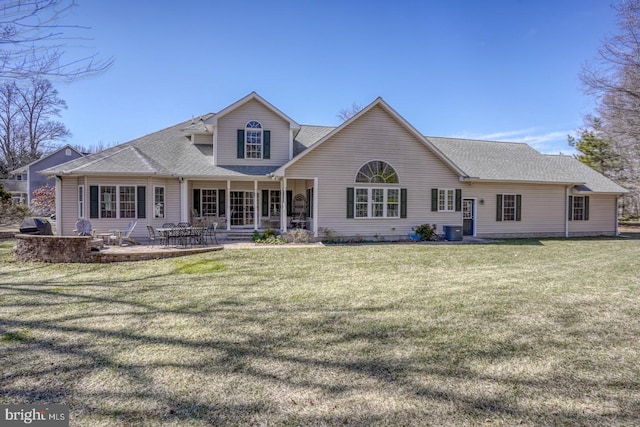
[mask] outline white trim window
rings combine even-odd
[[[358,171],[355,178],[355,184],[386,184],[371,186],[359,186],[352,189],[347,188],[347,218],[404,218],[406,214],[406,202],[401,199],[405,197],[406,191],[393,185],[399,183],[398,175],[393,167],[384,161],[374,160],[363,165]],[[404,206],[400,206],[403,201]]]
[[[119,186],[119,206],[120,218],[136,218],[136,186]]]
[[[400,188],[394,188],[366,187],[366,188],[359,187],[355,189],[355,218],[400,218]]]
[[[218,206],[218,189],[201,189],[201,216],[206,217],[213,216],[217,216]]]
[[[165,186],[153,186],[154,196],[154,219],[165,219]]]
[[[99,186],[99,194],[100,218],[117,218],[117,203],[116,192],[117,188],[114,184],[113,186]]]
[[[498,194],[496,202],[496,221],[521,221],[522,201],[522,196],[518,194]]]
[[[274,217],[280,215],[281,201],[281,194],[280,190],[269,190],[269,211],[268,216]]]
[[[443,212],[455,212],[455,189],[438,189],[438,211]]]
[[[85,204],[84,200],[85,196],[84,191],[84,185],[79,185],[78,188],[78,218],[85,218],[84,213]]]
[[[257,121],[253,120],[248,122],[245,128],[245,159],[263,159],[263,132],[261,123]]]
[[[569,221],[589,221],[589,196],[569,196]]]

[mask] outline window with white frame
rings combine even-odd
[[[245,158],[250,159],[261,159],[263,156],[263,135],[262,126],[260,122],[253,120],[247,123],[245,130]]]
[[[400,217],[400,189],[383,185],[378,185],[374,186],[363,186],[355,188],[354,207],[354,218],[396,218]],[[360,168],[355,179],[356,184],[399,184],[398,176],[394,168],[386,162],[375,160],[367,163]]]
[[[277,216],[280,214],[281,202],[281,195],[280,190],[269,190],[269,216]]]
[[[116,190],[116,186],[99,186],[100,206],[100,218],[117,218],[117,207]]]
[[[503,197],[503,212],[502,221],[515,221],[516,215],[516,199],[515,195],[511,194],[504,194]]]
[[[120,218],[136,218],[136,186],[120,186],[119,191],[119,204]]]
[[[212,189],[201,189],[201,216],[217,216],[218,204],[218,190]]]
[[[165,186],[154,186],[154,218],[159,219],[165,219]]]
[[[78,185],[78,218],[84,218],[84,185],[80,185],[79,187]]]
[[[496,221],[521,221],[521,214],[522,196],[518,194],[498,194],[496,202]]]
[[[589,218],[589,196],[570,196],[569,210],[569,220],[580,221],[587,221]]]
[[[451,212],[455,211],[455,189],[438,189],[438,211],[445,212]]]

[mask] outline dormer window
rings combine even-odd
[[[237,157],[247,159],[270,159],[270,130],[264,130],[260,122],[253,120],[246,123],[245,129],[238,129],[238,133],[237,148],[238,148]]]

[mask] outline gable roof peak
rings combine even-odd
[[[216,126],[218,119],[224,116],[245,104],[253,100],[259,102],[289,124],[290,129],[299,129],[300,125],[294,120],[270,103],[253,90],[251,93],[223,109],[204,122],[207,124]]]

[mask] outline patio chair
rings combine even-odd
[[[147,225],[148,235],[149,240],[152,245],[155,245],[157,241],[160,241],[160,243],[166,245],[167,235],[164,233],[156,233],[156,230],[151,225]]]
[[[217,246],[218,245],[217,236],[217,231],[218,223],[213,222],[204,231],[203,238],[203,240],[206,244],[207,240],[209,240],[212,244],[214,240]]]
[[[110,238],[117,240],[118,244],[122,245],[123,240],[133,244],[139,244],[139,242],[131,236],[132,233],[137,223],[137,220],[132,220],[128,225],[126,230],[123,232],[119,230],[115,230],[114,235]]]
[[[94,231],[92,229],[92,225],[90,221],[85,219],[78,219],[78,220],[75,225],[76,228],[75,228],[74,232],[79,236],[92,236]]]

